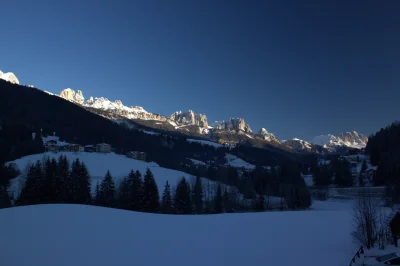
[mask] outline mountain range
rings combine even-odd
[[[262,128],[258,133],[254,133],[251,129],[250,125],[246,123],[243,118],[232,118],[222,121],[216,121],[209,124],[206,116],[202,114],[198,114],[191,110],[186,112],[178,111],[168,116],[161,115],[146,111],[143,107],[137,106],[126,107],[120,100],[111,101],[103,97],[98,98],[90,97],[85,99],[81,90],[75,91],[69,88],[62,91],[59,96],[84,107],[96,109],[104,111],[110,115],[109,118],[115,119],[115,115],[119,115],[121,119],[140,121],[147,121],[146,125],[156,129],[161,127],[155,127],[154,124],[161,125],[164,123],[173,126],[173,130],[180,131],[189,135],[194,134],[198,136],[202,136],[221,143],[234,144],[242,141],[248,139],[263,141],[276,144],[281,144],[299,152],[303,151],[319,153],[330,152],[336,151],[337,147],[346,147],[360,149],[364,148],[368,140],[367,137],[354,131],[342,133],[338,136],[330,135],[332,134],[317,136],[308,142],[297,138],[281,141],[273,134]],[[226,137],[226,133],[231,133],[230,137]],[[187,126],[193,126],[192,131]],[[241,137],[232,137],[232,135]],[[224,133],[225,137],[220,134]]]
[[[216,121],[209,124],[206,116],[202,114],[198,114],[191,110],[184,112],[178,111],[168,116],[146,111],[143,107],[137,106],[126,106],[119,100],[112,101],[103,97],[93,97],[85,98],[82,91],[68,88],[61,91],[58,95],[45,91],[49,94],[58,96],[109,119],[119,123],[123,123],[131,127],[136,127],[138,126],[158,130],[182,133],[189,136],[205,139],[227,145],[235,145],[239,143],[250,143],[251,146],[262,147],[267,143],[287,150],[287,149],[299,152],[306,152],[323,154],[337,151],[344,148],[350,148],[361,149],[365,147],[368,140],[366,136],[358,133],[354,131],[342,133],[336,136],[330,134],[317,136],[309,141],[307,141],[296,138],[288,140],[280,140],[273,134],[263,128],[258,132],[253,132],[249,124],[247,124],[243,118],[229,118],[223,121]],[[0,78],[13,83],[19,84],[17,77],[12,73],[3,74],[0,70]]]

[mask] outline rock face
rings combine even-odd
[[[228,120],[222,121],[218,121],[214,122],[213,127],[217,129],[224,130],[241,130],[247,133],[252,133],[252,131],[249,125],[245,123],[244,119],[242,118],[229,118]]]
[[[368,137],[362,134],[357,133],[358,132],[354,131],[350,132],[341,133],[338,138],[341,138],[345,144],[354,146],[365,147],[368,141]]]
[[[208,128],[207,116],[200,114],[196,114],[191,110],[187,111],[189,112],[176,112],[170,116],[170,119],[178,125],[196,125],[200,127],[207,128]]]
[[[111,101],[106,98],[102,97],[98,98],[90,97],[87,99],[84,98],[82,91],[79,90],[75,92],[75,91],[69,88],[62,91],[59,96],[65,99],[83,106],[101,110],[109,112],[111,114],[117,114],[125,117],[129,119],[137,119],[152,120],[167,121],[168,119],[167,117],[156,114],[148,113],[143,107],[135,106],[130,107],[124,106],[120,100]]]
[[[1,71],[0,72],[0,79],[2,79],[14,84],[19,84],[19,80],[17,78],[12,72],[4,73]]]
[[[353,132],[347,132],[339,134],[339,136],[335,136],[330,134],[326,135],[321,135],[313,138],[310,142],[314,144],[323,146],[329,148],[329,147],[342,146],[353,148],[359,148],[357,149],[365,148],[368,139],[365,135],[357,133],[356,131],[351,131]]]
[[[280,143],[279,139],[273,134],[269,132],[264,128],[261,128],[259,134],[262,139],[269,141],[274,141]]]
[[[60,96],[61,97],[70,101],[72,101],[76,103],[82,104],[84,101],[85,100],[81,91],[79,90],[76,92],[70,88],[68,88],[61,91]]]

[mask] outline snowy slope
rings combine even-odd
[[[224,147],[223,145],[215,142],[204,140],[188,139],[187,140],[187,141],[193,143],[191,142],[200,143],[202,145],[206,145],[211,146],[217,148]]]
[[[80,153],[70,152],[58,152],[60,153],[46,152],[48,153],[31,155],[16,160],[10,163],[15,163],[22,173],[19,177],[12,181],[10,192],[14,192],[17,196],[22,186],[25,172],[29,163],[34,163],[38,160],[42,160],[46,156],[57,158],[61,155],[66,155],[71,163],[77,158],[78,158],[85,163],[92,178],[92,189],[93,191],[97,182],[101,182],[108,170],[109,170],[117,184],[128,174],[130,170],[139,170],[143,176],[147,168],[151,170],[154,176],[160,192],[162,193],[166,180],[174,187],[182,177],[186,177],[190,183],[194,179],[191,175],[183,172],[160,167],[155,162],[146,162],[138,160],[134,160],[123,156],[112,153],[107,154],[79,152]],[[214,182],[204,178],[202,178],[203,184],[212,186]]]
[[[13,266],[86,266],[90,265],[103,266],[130,266],[134,265],[153,266],[167,265],[182,266],[218,266],[269,265],[292,266],[296,265],[319,266],[340,266],[347,265],[357,248],[351,241],[351,217],[346,204],[335,204],[332,209],[329,202],[319,203],[314,211],[281,212],[185,216],[148,214],[99,207],[78,205],[42,205],[18,207],[0,210],[0,234],[2,238],[0,245],[2,265]]]
[[[226,165],[229,166],[227,165],[237,168],[243,168],[250,170],[254,170],[255,168],[255,166],[249,163],[248,163],[240,158],[239,158],[236,156],[231,154],[227,154],[226,153],[225,158],[227,161]]]

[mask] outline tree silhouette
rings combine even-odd
[[[167,180],[166,182],[162,198],[161,211],[162,213],[167,214],[171,214],[174,212],[172,204],[171,189],[169,184]]]
[[[177,185],[174,200],[174,206],[177,214],[188,214],[192,213],[192,206],[191,195],[190,186],[184,176]]]
[[[155,213],[159,211],[160,204],[158,187],[157,186],[153,175],[149,168],[147,168],[146,173],[144,177],[143,188],[143,211]]]

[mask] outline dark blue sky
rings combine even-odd
[[[242,116],[254,130],[264,127],[282,139],[297,137],[308,140],[316,135],[354,130],[368,135],[400,117],[400,1],[395,1],[227,1],[173,1],[117,1],[47,1],[15,0],[1,3],[1,15],[0,70],[14,72],[23,84],[32,84],[39,88],[59,93],[63,88],[81,89],[85,96],[106,97],[111,100],[120,99],[126,105],[139,105],[152,112],[168,115],[177,110],[193,110],[207,115],[209,122]]]

